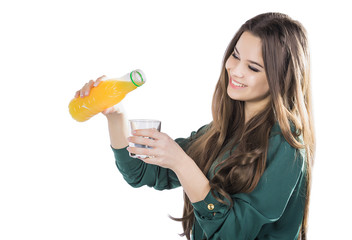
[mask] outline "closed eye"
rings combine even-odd
[[[250,65],[247,67],[251,70],[255,72],[259,72],[261,70],[257,70],[259,69],[253,67]]]
[[[232,55],[234,58],[239,60],[239,59],[238,55],[234,52],[233,51]]]
[[[256,72],[260,72],[260,70],[250,65],[248,65],[248,67],[251,71]],[[233,52],[232,55],[235,59],[240,60],[239,56],[235,53],[237,52]]]

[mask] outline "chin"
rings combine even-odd
[[[232,99],[232,100],[243,101],[245,100],[238,94],[234,93],[232,89],[229,87],[227,89],[227,93],[228,97]]]

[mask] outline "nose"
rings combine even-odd
[[[244,77],[244,72],[243,68],[240,63],[234,63],[229,66],[228,65],[228,70],[230,75],[236,78],[240,78]]]

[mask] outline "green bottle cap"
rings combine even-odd
[[[140,70],[135,70],[130,73],[130,78],[133,84],[138,87],[144,84],[145,82],[145,78],[143,77],[144,75],[142,71]]]

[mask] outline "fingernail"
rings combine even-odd
[[[85,93],[85,96],[88,96],[89,94],[89,92],[87,90]]]

